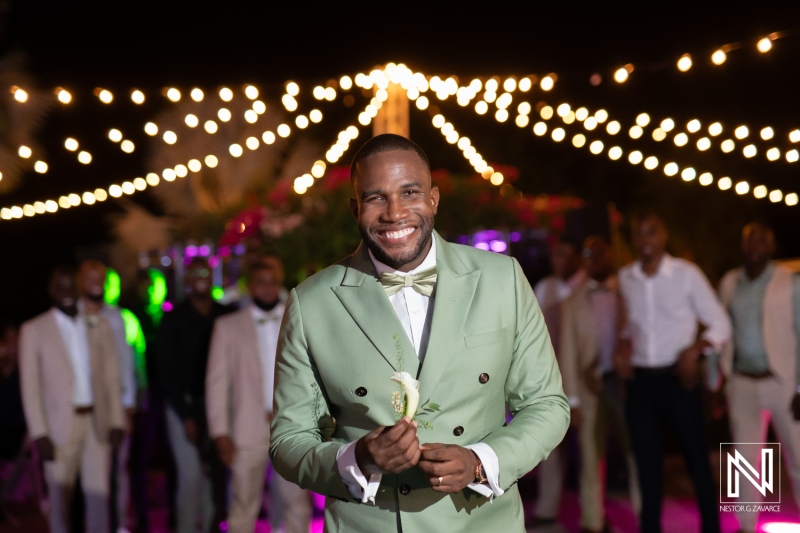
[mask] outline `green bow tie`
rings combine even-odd
[[[397,293],[402,289],[409,286],[419,293],[426,296],[431,296],[435,287],[437,276],[436,266],[435,266],[415,274],[408,274],[404,275],[385,272],[380,275],[380,280],[388,297]]]

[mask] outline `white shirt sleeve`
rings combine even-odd
[[[706,330],[702,333],[702,338],[712,344],[715,350],[719,351],[724,343],[731,338],[731,326],[729,316],[719,301],[716,294],[706,278],[696,266],[692,269],[690,294],[693,306],[701,322],[706,326]]]
[[[492,448],[488,444],[482,443],[477,443],[470,445],[466,445],[465,448],[472,450],[479,458],[484,468],[489,486],[476,483],[469,484],[468,488],[490,499],[504,495],[504,491],[499,485],[499,460]]]
[[[348,490],[353,497],[360,500],[364,504],[374,505],[377,492],[382,478],[382,474],[371,474],[368,480],[358,467],[355,455],[355,450],[356,440],[341,447],[337,453],[337,465],[339,473]]]

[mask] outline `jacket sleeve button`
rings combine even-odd
[[[456,426],[458,427],[454,428],[453,433],[456,436],[460,436],[463,434],[464,430],[465,429],[461,426]]]
[[[485,373],[481,373],[479,377],[479,382],[482,384],[484,384],[488,382],[490,378],[489,374]]]
[[[367,395],[367,389],[364,387],[359,387],[355,390],[355,394],[360,397],[363,397]]]

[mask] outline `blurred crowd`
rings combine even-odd
[[[311,495],[269,470],[268,455],[275,355],[287,294],[281,257],[258,253],[247,258],[242,277],[247,289],[221,303],[212,298],[212,270],[205,258],[193,258],[184,268],[184,297],[168,313],[148,313],[146,298],[122,308],[107,301],[107,266],[96,260],[54,267],[47,286],[53,307],[22,324],[0,323],[0,502],[3,520],[13,518],[6,506],[23,480],[29,478],[52,531],[150,531],[150,474],[156,464],[167,477],[169,525],[177,533],[220,531],[253,532],[258,516],[267,517],[274,531],[308,531],[313,509]],[[754,221],[742,229],[742,265],[725,274],[716,291],[696,264],[668,254],[668,229],[657,212],[645,211],[632,215],[630,241],[638,257],[623,267],[605,235],[591,235],[582,240],[561,237],[550,249],[551,274],[533,284],[558,360],[571,411],[571,429],[560,446],[530,474],[539,488],[526,525],[532,529],[557,523],[569,465],[577,472],[582,532],[600,532],[614,529],[605,510],[610,453],[618,453],[627,480],[626,491],[644,532],[661,532],[666,433],[674,435],[691,477],[703,532],[720,532],[718,489],[712,471],[707,423],[709,391],[725,401],[731,442],[766,442],[769,423],[780,442],[795,499],[800,501],[800,345],[800,282],[797,275],[773,259],[777,247],[770,227]],[[758,514],[741,512],[737,517],[742,531],[755,531]],[[742,483],[743,496],[759,501],[753,485]],[[759,456],[745,456],[750,464],[759,465]]]

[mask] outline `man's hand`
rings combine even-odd
[[[55,458],[55,449],[53,444],[47,435],[39,438],[34,441],[38,454],[42,461],[53,461]]]
[[[620,339],[613,355],[613,362],[615,370],[619,378],[623,380],[632,379],[633,377],[633,366],[631,360],[633,350],[629,339]]]
[[[700,369],[698,361],[703,349],[710,345],[705,341],[699,341],[686,348],[679,354],[677,362],[677,370],[678,376],[683,386],[687,389],[691,389],[696,387],[700,380]]]
[[[417,423],[412,421],[409,417],[404,417],[393,426],[389,427],[382,426],[377,428],[357,441],[355,449],[356,462],[364,475],[381,473],[398,474],[418,464],[421,453],[417,433]]]
[[[576,429],[580,428],[582,421],[582,415],[581,411],[579,407],[570,407],[570,426]]]
[[[214,443],[216,447],[219,457],[222,462],[226,467],[230,468],[232,464],[234,455],[236,451],[236,448],[230,436],[228,435],[224,435],[214,439]]]
[[[793,398],[791,404],[791,410],[793,414],[794,421],[800,421],[800,393],[796,393]]]
[[[418,466],[428,477],[434,491],[445,493],[455,493],[462,490],[475,481],[475,469],[481,463],[475,453],[469,449],[456,445],[448,445],[436,443],[429,443],[422,446],[422,453]],[[441,485],[439,481],[441,477]]]
[[[183,427],[187,438],[192,444],[197,444],[198,440],[197,429],[197,425],[193,419],[190,418],[183,420]]]
[[[111,446],[112,450],[117,450],[122,443],[124,435],[123,429],[119,428],[114,428],[109,431],[109,442]]]

